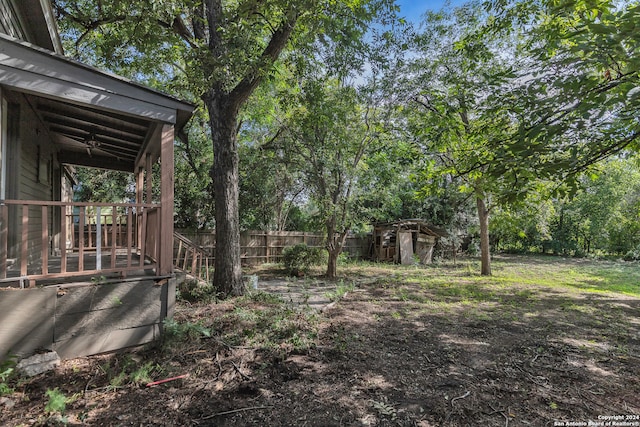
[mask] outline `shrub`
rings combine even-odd
[[[635,261],[640,260],[640,244],[633,249],[629,250],[624,256],[623,259],[626,261]]]
[[[313,265],[319,264],[322,260],[322,251],[320,248],[310,247],[303,243],[292,246],[285,247],[283,251],[283,260],[284,266],[288,273],[294,276],[298,276],[303,275],[308,272],[309,268]]]

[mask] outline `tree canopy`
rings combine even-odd
[[[239,162],[237,136],[240,112],[252,94],[266,78],[274,75],[275,65],[290,41],[298,44],[301,52],[321,52],[327,45],[334,50],[333,57],[343,61],[356,59],[369,23],[378,18],[385,19],[396,10],[392,2],[385,0],[351,1],[284,0],[224,2],[220,0],[103,1],[99,0],[54,0],[55,9],[62,22],[63,35],[75,46],[75,56],[153,84],[165,84],[177,93],[201,102],[208,115],[208,128],[214,156],[209,172],[215,204],[216,251],[214,283],[223,294],[241,295],[244,291],[240,261],[239,214]],[[180,139],[187,140],[188,134],[182,134]]]
[[[638,245],[637,163],[632,158],[637,154],[640,131],[639,1],[587,0],[489,0],[428,12],[416,26],[396,17],[400,8],[391,0],[271,1],[171,0],[148,1],[54,0],[68,54],[196,102],[200,108],[176,144],[176,191],[177,227],[216,228],[217,249],[214,282],[224,294],[242,294],[239,230],[243,228],[323,230],[329,255],[328,276],[336,276],[336,260],[347,232],[366,229],[372,222],[419,216],[450,231],[451,241],[469,246],[479,237],[483,274],[490,274],[490,250],[534,250],[566,254],[602,253],[631,254]],[[81,188],[101,197],[113,190],[97,188],[87,175]]]

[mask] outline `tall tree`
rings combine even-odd
[[[271,0],[260,2],[245,0],[225,2],[221,0],[114,0],[106,3],[101,0],[52,0],[63,25],[63,35],[73,39],[78,57],[99,61],[114,70],[128,69],[134,77],[152,80],[161,75],[171,76],[171,87],[193,94],[206,107],[215,161],[210,169],[215,201],[216,252],[214,284],[224,294],[240,295],[244,290],[241,276],[238,201],[238,118],[242,107],[264,79],[272,74],[274,64],[292,38],[308,45],[312,44],[317,33],[329,38],[333,36],[350,39],[362,34],[367,23],[377,15],[394,7],[389,0],[356,1],[352,0]]]
[[[415,40],[415,57],[408,71],[406,85],[412,90],[407,108],[409,129],[415,139],[422,147],[425,156],[423,176],[427,185],[437,186],[441,179],[457,182],[460,190],[470,195],[475,201],[480,228],[481,275],[491,275],[489,224],[490,213],[494,206],[516,196],[525,189],[522,170],[507,171],[498,159],[501,150],[496,141],[503,140],[512,125],[499,93],[504,83],[511,75],[511,64],[514,60],[501,41],[488,39],[472,48],[461,48],[460,43],[467,34],[477,30],[484,18],[477,5],[471,4],[453,10],[427,14],[423,32]],[[520,179],[521,185],[513,186]]]
[[[347,234],[354,222],[353,202],[358,192],[358,180],[362,171],[365,157],[375,137],[376,124],[372,106],[362,102],[356,89],[345,85],[335,79],[324,76],[319,76],[314,79],[309,78],[304,81],[299,90],[295,104],[289,106],[288,120],[284,124],[284,130],[279,141],[285,147],[295,153],[305,186],[318,210],[318,215],[324,225],[326,236],[326,248],[329,254],[326,274],[327,278],[335,278],[337,273],[337,259],[342,250]]]
[[[212,183],[209,172],[213,159],[213,151],[210,141],[210,137],[206,131],[206,112],[199,108],[195,113],[186,130],[183,138],[178,140],[175,145],[175,214],[174,225],[179,228],[185,228],[193,230],[206,229],[211,229],[215,226],[214,217],[215,204],[211,189]]]
[[[275,142],[281,133],[282,113],[278,108],[281,96],[289,89],[288,84],[289,79],[282,76],[289,71],[283,65],[278,68],[279,79],[270,81],[259,88],[242,113],[242,126],[239,133],[240,163],[240,220],[241,228],[248,229],[275,230],[285,230],[288,225],[289,215],[295,204],[304,194],[304,189],[299,177],[299,172],[290,158],[290,150],[276,148]]]

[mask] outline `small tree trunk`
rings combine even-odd
[[[327,279],[334,279],[337,275],[337,259],[339,255],[341,248],[338,248],[335,230],[335,219],[333,218],[327,221],[327,239],[326,248],[328,252],[328,260],[326,274]]]
[[[480,197],[477,197],[477,207],[480,226],[480,238],[481,260],[481,275],[491,275],[491,262],[490,255],[489,232],[489,212],[486,206],[484,199]]]
[[[212,178],[215,204],[215,225],[216,245],[213,282],[216,289],[225,295],[239,296],[245,292],[242,277],[240,247],[239,216],[238,154],[237,143],[237,110],[228,105],[224,96],[216,95],[213,90],[205,98],[205,103],[208,110],[213,143],[214,161],[213,167],[210,173]]]
[[[326,224],[327,230],[327,241],[326,248],[328,252],[328,260],[326,274],[327,279],[335,279],[337,276],[337,261],[345,242],[347,233],[346,232],[342,232],[338,235],[336,231],[336,218],[334,216],[328,220]]]
[[[328,248],[328,260],[326,273],[326,277],[329,279],[335,279],[337,275],[337,261],[339,254],[340,253],[333,250],[329,250]]]

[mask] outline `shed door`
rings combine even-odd
[[[406,265],[411,265],[414,261],[413,256],[414,252],[413,249],[413,245],[412,232],[402,232],[402,231],[398,233],[398,237],[400,245],[400,254],[401,264]]]

